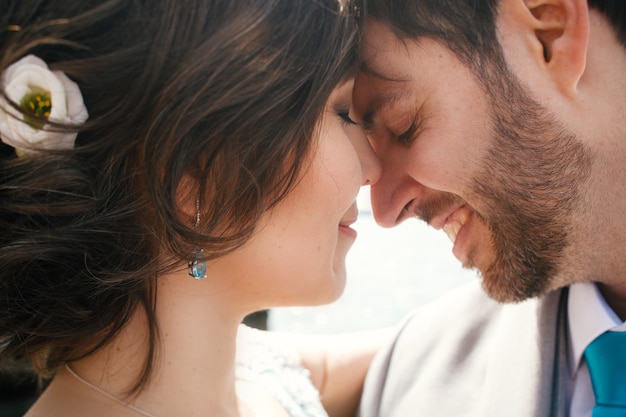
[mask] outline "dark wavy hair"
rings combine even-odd
[[[51,125],[55,129],[78,130],[75,150],[49,151],[18,157],[7,144],[0,147],[0,357],[7,361],[31,360],[41,377],[51,376],[61,365],[92,353],[113,339],[139,306],[144,309],[149,319],[150,340],[144,370],[133,390],[140,389],[150,375],[158,343],[158,328],[154,310],[157,276],[189,258],[193,248],[200,245],[208,259],[219,257],[241,246],[251,236],[261,215],[283,198],[295,184],[313,142],[316,123],[333,88],[354,69],[358,36],[358,4],[342,6],[335,0],[4,0],[0,17],[0,72],[28,53],[42,58],[54,70],[62,71],[79,85],[90,117],[82,127]],[[179,208],[181,199],[199,199],[202,223],[197,227]]]

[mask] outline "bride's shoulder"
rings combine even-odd
[[[312,383],[309,371],[303,366],[295,349],[281,342],[281,338],[269,331],[262,331],[241,325],[238,332],[237,347],[236,376],[239,384],[246,387],[247,391],[264,392],[270,395],[286,410],[288,417],[328,417],[322,405],[318,391]]]

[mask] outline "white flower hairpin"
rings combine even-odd
[[[56,129],[46,129],[46,119],[60,124],[77,125],[86,122],[88,115],[79,87],[63,73],[59,71],[51,71],[43,60],[33,55],[28,55],[8,67],[2,74],[0,81],[8,98],[30,113],[38,117],[30,117],[19,112],[8,103],[4,97],[0,94],[0,137],[1,141],[15,148],[18,155],[31,151],[57,149],[73,149],[77,132],[61,132]]]

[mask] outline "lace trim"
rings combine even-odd
[[[242,325],[239,330],[237,352],[236,376],[238,380],[244,381],[260,385],[276,398],[278,402],[282,405],[291,417],[329,417],[321,403],[319,393],[313,384],[311,380],[309,371],[302,366],[300,359],[295,351],[278,345],[269,337],[261,331]]]

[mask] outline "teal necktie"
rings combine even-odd
[[[596,401],[596,405],[593,410],[592,417],[626,417],[626,332],[617,332],[607,331],[596,338],[585,350],[584,355],[589,371]]]

